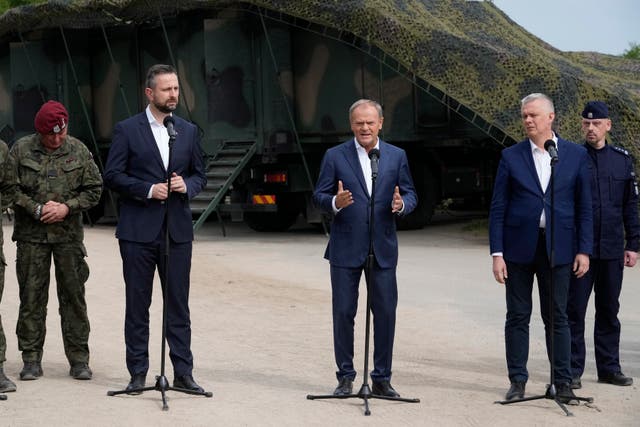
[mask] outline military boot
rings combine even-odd
[[[92,372],[87,363],[83,362],[79,362],[73,364],[70,369],[70,374],[74,379],[81,380],[90,380],[92,377]]]
[[[20,373],[20,380],[35,380],[44,374],[41,365],[40,361],[25,361],[22,371]]]
[[[13,392],[17,390],[15,383],[12,382],[4,373],[2,364],[0,364],[0,392]]]

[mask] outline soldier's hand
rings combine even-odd
[[[153,199],[162,200],[166,200],[168,196],[168,187],[166,182],[160,182],[162,183],[157,183],[152,186],[152,197]]]
[[[49,201],[43,205],[41,214],[40,221],[47,224],[55,223],[63,221],[69,213],[69,209],[66,204],[53,201]]]
[[[393,193],[392,209],[392,213],[396,213],[401,211],[404,205],[402,197],[400,194],[398,186],[395,186],[394,195]]]
[[[186,185],[182,177],[173,172],[171,178],[171,192],[186,193],[187,191]]]
[[[638,253],[634,251],[624,251],[624,265],[627,267],[632,267],[636,265]]]
[[[340,179],[338,182],[338,190],[336,195],[335,202],[336,208],[341,209],[354,203],[352,193],[348,190],[344,190],[342,181]]]

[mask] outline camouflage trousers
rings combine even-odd
[[[89,269],[85,260],[86,250],[81,242],[46,244],[17,241],[16,272],[19,286],[20,300],[19,315],[16,330],[19,349],[22,353],[23,361],[41,361],[46,332],[46,320],[52,256],[54,261],[59,309],[64,347],[66,356],[71,365],[76,363],[89,361],[88,339],[90,328],[85,297],[85,284],[89,275]]]
[[[2,318],[0,314],[0,367],[2,367],[3,363],[6,359],[6,340],[4,332],[2,325]],[[4,256],[0,249],[0,303],[2,299],[4,284],[5,268],[6,264]]]

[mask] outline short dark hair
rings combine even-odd
[[[154,88],[155,84],[155,76],[162,74],[177,74],[176,70],[173,66],[164,64],[156,64],[151,66],[148,70],[146,78],[146,86],[144,87],[150,88]]]

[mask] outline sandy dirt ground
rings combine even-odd
[[[8,400],[0,402],[0,424],[4,426],[316,426],[435,426],[639,426],[640,405],[640,268],[626,270],[620,317],[623,325],[621,356],[624,372],[636,378],[635,386],[617,387],[596,383],[592,342],[588,337],[588,363],[579,395],[596,397],[593,405],[570,406],[574,417],[566,417],[554,401],[546,399],[505,406],[493,403],[502,398],[508,385],[504,355],[504,289],[493,281],[486,237],[463,232],[461,223],[443,222],[423,230],[400,232],[399,301],[392,383],[402,396],[420,398],[420,404],[370,400],[370,417],[364,417],[362,399],[311,401],[306,394],[330,394],[336,384],[332,349],[329,266],[322,256],[327,238],[318,231],[301,227],[287,233],[259,234],[239,224],[229,227],[225,238],[216,223],[208,224],[198,233],[194,246],[191,293],[191,311],[196,380],[214,395],[212,399],[168,391],[169,411],[163,411],[160,392],[153,390],[138,396],[107,396],[107,391],[122,389],[129,379],[125,366],[123,330],[124,292],[119,254],[113,226],[96,226],[85,231],[91,275],[86,288],[92,330],[90,335],[92,381],[72,380],[62,347],[55,284],[50,291],[48,331],[43,360],[44,376],[36,381],[18,381],[22,365],[14,331],[18,312],[18,295],[15,274],[15,245],[10,240],[11,224],[4,224],[7,267],[5,291],[0,308],[9,346],[4,370],[17,384],[18,392],[7,394]],[[531,325],[528,395],[543,393],[549,374],[537,297]],[[154,291],[149,382],[160,372],[161,302],[159,284]],[[362,383],[365,289],[363,281],[356,327],[356,391]],[[593,307],[589,308],[586,328],[593,329]],[[167,355],[166,377],[171,381],[174,375]]]

